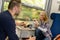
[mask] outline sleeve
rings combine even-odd
[[[39,28],[42,32],[46,32],[47,30],[47,28],[38,27],[38,30]]]
[[[52,37],[52,34],[50,28],[51,28],[49,23],[50,22],[46,23],[47,29],[50,36]]]
[[[50,17],[51,19],[55,19],[56,14],[54,13],[52,13]]]
[[[4,22],[2,26],[3,26],[4,29],[8,36],[9,40],[19,40],[19,39],[16,34],[15,27],[15,25],[11,18],[7,17],[3,17],[2,21]]]

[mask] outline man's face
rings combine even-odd
[[[20,6],[16,6],[15,15],[19,15],[20,11],[21,11],[21,7]]]

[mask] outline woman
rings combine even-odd
[[[41,40],[51,40],[51,33],[49,24],[49,20],[45,11],[42,11],[39,16],[39,25],[41,25],[37,28],[41,31],[42,31],[42,33],[45,37],[45,38]]]

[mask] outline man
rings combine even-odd
[[[19,40],[16,34],[16,30],[15,32],[16,27],[15,22],[13,18],[14,15],[19,13],[20,11],[20,2],[16,1],[10,1],[9,5],[8,6],[8,10],[0,13],[0,40],[5,40],[8,35],[8,39],[11,40]]]

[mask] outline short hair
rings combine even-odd
[[[14,6],[20,6],[21,2],[22,1],[13,0],[9,2],[8,9],[13,9]]]
[[[17,1],[15,2],[21,3],[21,0],[10,0],[13,1]]]

